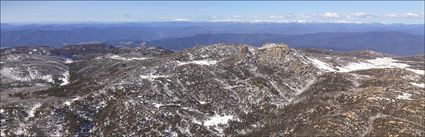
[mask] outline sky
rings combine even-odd
[[[330,22],[353,23],[393,23],[416,24],[424,24],[424,1],[409,1],[405,2],[397,1],[346,1],[342,2],[332,1],[318,1],[314,2],[310,1],[269,1],[265,2],[255,1],[158,1],[128,1],[124,2],[106,1],[1,1],[1,23],[73,23],[96,22],[140,22],[173,21],[212,22],[239,21],[237,22]]]

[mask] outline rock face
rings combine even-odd
[[[2,55],[2,82],[1,88],[2,102],[0,110],[1,130],[2,136],[22,135],[27,136],[387,136],[391,135],[410,136],[425,136],[425,105],[424,78],[423,57],[394,57],[373,52],[361,52],[345,53],[308,49],[293,50],[284,44],[269,43],[257,48],[245,45],[231,45],[219,44],[193,48],[173,53],[163,49],[145,47],[137,48],[113,48],[101,53],[97,52],[74,56],[72,63],[56,55],[31,55],[25,53]],[[53,82],[39,77],[32,78],[27,72],[26,68],[31,68],[30,73],[39,72],[41,77],[45,74],[64,76],[66,81]],[[37,58],[42,58],[48,64],[42,64],[35,68],[27,64],[38,64]],[[26,62],[14,56],[30,58],[35,62]],[[27,81],[15,78],[18,73],[20,77],[30,77]],[[32,84],[9,86],[21,82],[28,82]],[[11,73],[5,70],[9,68],[20,68]],[[43,88],[31,88],[43,84]],[[48,73],[43,70],[55,70]],[[63,75],[67,71],[69,76]]]
[[[290,51],[287,45],[283,44],[268,43],[266,44],[265,44],[261,47],[258,49],[263,50],[264,50],[265,53],[272,56],[270,57],[276,60],[281,60],[285,57],[286,53],[286,52]]]

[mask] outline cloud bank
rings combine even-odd
[[[241,16],[237,15],[227,16],[218,16],[196,17],[174,17],[161,18],[161,21],[194,21],[217,22],[254,22],[252,23],[261,22],[298,22],[302,23],[313,22],[326,22],[349,23],[408,23],[410,22],[414,24],[424,24],[425,14],[423,13],[412,12],[400,13],[390,13],[378,14],[362,12],[345,13],[345,14],[333,12],[329,11],[331,12],[315,13],[299,14],[291,13],[279,14],[256,16]]]

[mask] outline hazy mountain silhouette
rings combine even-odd
[[[233,43],[246,44],[258,46],[264,43],[271,42],[277,42],[286,43],[292,47],[297,48],[323,48],[342,51],[350,51],[368,49],[392,54],[399,55],[410,55],[419,54],[424,52],[424,35],[415,35],[393,31],[387,32],[379,31],[381,32],[362,32],[350,33],[338,32],[320,33],[297,35],[258,34],[203,34],[182,38],[176,38],[152,41],[148,42],[148,45],[157,46],[174,50],[178,50],[193,47],[199,45],[207,45],[217,43]]]
[[[111,41],[129,40],[138,41],[148,41],[172,38],[179,38],[209,33],[213,34],[230,33],[246,34],[259,33],[286,35],[299,35],[312,33],[329,32],[358,32],[381,31],[395,31],[417,35],[424,35],[424,28],[423,24],[417,25],[393,24],[386,25],[380,24],[349,24],[327,23],[240,23],[224,22],[220,23],[202,22],[154,22],[152,23],[140,23],[104,24],[46,24],[42,25],[38,24],[19,25],[5,24],[1,24],[1,47],[27,46],[40,45],[55,47],[60,47],[66,44],[84,42],[91,42],[96,41],[100,42]],[[248,38],[243,41],[250,43]],[[233,41],[241,41],[242,39]]]

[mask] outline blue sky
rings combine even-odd
[[[231,2],[221,1],[175,1],[169,2],[163,1],[155,2],[141,1],[143,2],[133,1],[122,2],[104,1],[94,1],[90,2],[78,1],[61,1],[57,2],[51,1],[1,1],[1,23],[68,23],[91,22],[140,22],[163,21],[231,21],[254,22],[328,22],[389,23],[424,24],[424,1],[415,1],[405,2],[389,1],[385,2],[381,1],[342,2],[330,1],[315,2],[303,1],[299,2],[289,1],[271,1],[267,2],[253,1],[235,1]]]

